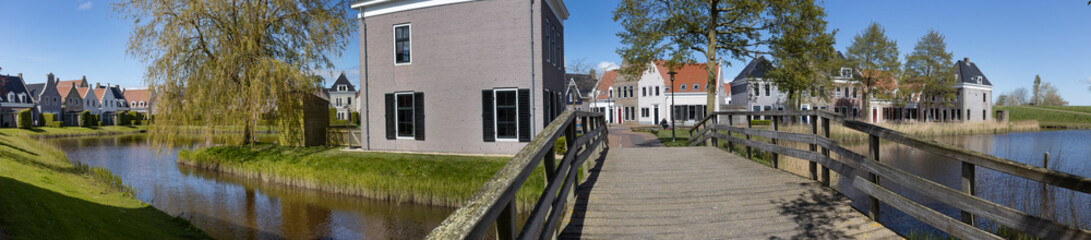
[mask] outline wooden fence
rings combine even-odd
[[[606,150],[608,133],[605,120],[602,113],[597,113],[569,110],[564,112],[548,125],[523,148],[466,202],[428,235],[427,239],[480,239],[485,235],[492,224],[496,223],[498,239],[553,239],[558,232],[560,223],[567,214],[573,199],[578,170],[581,165],[585,177],[593,155],[600,155]],[[543,160],[547,184],[544,190],[521,230],[516,230],[516,209],[515,194],[521,188],[528,177]],[[567,148],[558,166],[553,143],[561,136],[565,137]],[[584,134],[577,138],[577,126]]]
[[[343,146],[353,148],[358,148],[362,146],[361,135],[361,129],[357,128],[349,127],[328,127],[327,130],[327,145],[332,146]]]
[[[777,168],[780,154],[809,161],[810,179],[818,180],[818,166],[821,166],[822,182],[829,187],[829,170],[851,178],[851,186],[869,196],[867,215],[874,220],[878,219],[880,202],[887,204],[923,222],[960,239],[1001,239],[1000,237],[974,226],[974,217],[980,217],[1030,235],[1046,239],[1091,239],[1091,232],[1028,214],[975,196],[975,167],[983,167],[1027,179],[1084,193],[1091,193],[1091,179],[1018,162],[926,140],[864,122],[845,119],[839,114],[821,110],[806,111],[771,111],[759,112],[737,111],[716,112],[699,122],[691,132],[691,145],[719,146],[719,141],[727,141],[729,151],[733,151],[735,144],[745,145],[746,157],[752,158],[752,148],[772,153],[772,165]],[[880,138],[961,162],[961,188],[956,190],[896,168],[880,161]],[[869,135],[869,153],[865,156],[851,151],[829,139],[831,122]],[[912,191],[961,210],[960,220],[952,218],[880,186],[879,181],[891,181]],[[809,120],[810,133],[780,132],[780,125],[789,120],[799,122],[805,117]],[[769,116],[773,118],[772,130],[754,129],[749,122],[756,116]],[[781,145],[780,141],[798,142],[809,145],[809,151]],[[769,142],[752,141],[751,136],[769,138]],[[831,151],[847,160],[838,160],[830,157]],[[745,127],[737,126],[736,118],[745,121]],[[855,175],[854,171],[862,171],[864,176]]]

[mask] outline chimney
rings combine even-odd
[[[54,80],[55,77],[53,73],[48,73],[47,76],[47,80],[46,85],[51,85],[51,84]]]
[[[101,84],[102,83],[96,82],[95,88],[101,88],[102,87]]]
[[[74,82],[71,83],[72,87],[72,88],[76,88],[76,83]]]
[[[970,62],[968,57],[965,57],[963,61],[967,64],[969,64],[969,62]]]
[[[18,76],[21,80],[23,78],[23,74],[22,73],[18,73]]]

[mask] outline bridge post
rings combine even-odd
[[[747,120],[746,124],[748,130],[752,128],[753,115],[747,114]],[[751,147],[747,145],[746,148],[746,155],[747,159],[752,160],[752,152]],[[751,140],[751,135],[747,134],[745,136],[747,140]]]
[[[821,171],[823,184],[827,187],[831,187],[830,173],[830,169],[826,166],[822,166]],[[822,125],[824,136],[827,140],[830,138],[830,118],[822,118]],[[822,147],[822,153],[825,157],[830,158],[830,152],[828,148]]]
[[[728,141],[728,152],[730,153],[734,153],[734,143],[730,141]],[[732,114],[728,114],[728,125],[729,127],[733,127],[733,119],[734,115]],[[727,133],[728,135],[728,137],[734,137],[732,132],[729,129]]]
[[[510,240],[515,239],[518,232],[516,229],[516,203],[515,199],[511,199],[501,212],[496,221],[497,231],[497,239],[504,240]]]
[[[961,181],[961,188],[964,193],[971,195],[975,195],[976,190],[975,177],[975,165],[967,162],[962,162],[961,167],[962,178]],[[966,211],[961,211],[961,221],[971,226],[974,226],[974,218],[973,214]]]
[[[880,139],[879,137],[873,134],[869,134],[869,156],[872,161],[880,161],[879,147]],[[879,203],[878,199],[873,196],[868,195],[869,203],[868,217],[877,222],[879,218]],[[869,172],[867,175],[869,180],[877,185],[879,185],[878,175]]]
[[[774,170],[779,168],[779,154],[774,151],[770,151],[772,154],[771,162],[773,166]],[[773,131],[775,132],[779,131],[779,126],[780,122],[783,118],[783,116],[772,116],[773,122],[772,121]],[[775,138],[771,138],[771,143],[774,145],[778,145],[778,140]]]
[[[817,115],[811,115],[809,120],[810,124],[811,130],[812,135],[817,138],[818,136],[818,132]],[[817,163],[813,161],[808,162],[810,176],[812,180],[816,181],[818,180]],[[817,152],[817,146],[814,142],[809,145],[809,150],[813,152]]]
[[[710,120],[710,122],[705,124],[705,128],[709,130],[709,134],[713,137],[710,137],[706,145],[707,145],[714,148],[718,148],[718,139],[714,137],[714,136],[713,134],[717,133],[716,127],[718,123],[718,119],[719,117],[717,115],[713,114],[713,116]]]

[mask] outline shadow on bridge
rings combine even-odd
[[[587,208],[590,197],[591,191],[598,180],[600,176],[600,171],[605,164],[607,164],[606,157],[611,149],[605,148],[596,161],[598,164],[589,169],[587,179],[579,185],[575,192],[575,200],[571,215],[570,222],[563,228],[562,233],[559,237],[561,239],[579,239],[582,237],[584,222],[584,217],[587,212]]]
[[[787,200],[783,199],[771,201],[770,202],[777,205],[779,212],[782,216],[789,216],[796,224],[796,229],[801,232],[789,239],[851,239],[855,238],[838,226],[838,224],[850,220],[847,216],[842,214],[838,214],[838,206],[843,206],[848,204],[846,198],[835,193],[824,191],[817,191],[812,189],[807,192],[799,194],[798,198]],[[817,183],[800,183],[801,186],[817,186]],[[785,239],[774,236],[769,239]],[[856,226],[849,226],[849,229],[856,229]]]

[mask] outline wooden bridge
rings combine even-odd
[[[992,233],[975,226],[974,218],[979,217],[1034,236],[1049,239],[1091,239],[1091,232],[1030,215],[974,196],[975,168],[986,168],[1078,192],[1091,193],[1091,179],[1050,170],[924,140],[866,123],[842,119],[839,114],[823,111],[785,112],[716,112],[698,123],[691,133],[691,147],[610,149],[604,119],[600,113],[566,111],[539,134],[469,200],[428,235],[430,239],[480,239],[495,232],[497,239],[531,239],[574,238],[611,239],[651,238],[720,239],[725,238],[762,239],[887,239],[901,237],[875,221],[879,214],[879,204],[886,204],[953,236],[964,239],[1001,239]],[[880,139],[905,145],[962,162],[962,184],[960,189],[953,189],[880,162],[879,149]],[[513,196],[538,166],[545,167],[547,185],[537,203],[525,218],[520,219]],[[863,155],[847,150],[828,138],[831,122],[869,135],[869,154]],[[964,211],[956,219],[905,198],[879,184],[880,178]],[[830,188],[831,171],[847,179],[855,189],[868,195],[868,210],[863,214],[850,207],[850,200]],[[809,179],[778,169],[781,155],[808,161]],[[807,119],[809,133],[781,131],[780,124],[788,119]],[[771,153],[771,167],[748,160],[756,149]],[[758,115],[773,117],[771,129],[754,128],[749,120]],[[567,149],[558,163],[552,143],[565,135]],[[731,153],[737,144],[745,153],[746,158]],[[576,137],[579,127],[584,135]]]

